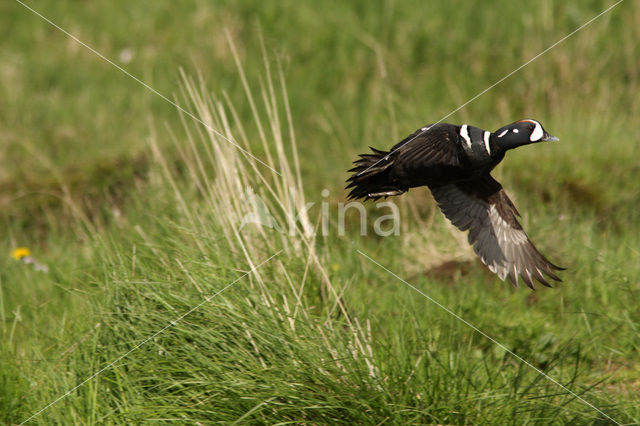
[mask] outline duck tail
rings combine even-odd
[[[402,188],[393,182],[390,176],[390,168],[393,164],[393,159],[390,158],[390,152],[378,150],[374,148],[370,147],[373,153],[365,154],[360,154],[360,158],[354,162],[355,166],[348,171],[353,173],[347,180],[346,189],[352,188],[347,199],[372,199],[376,200],[383,197],[398,195],[406,192],[406,188]]]

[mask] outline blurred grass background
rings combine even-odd
[[[569,268],[561,285],[533,293],[503,284],[474,259],[461,234],[451,231],[425,191],[413,191],[401,200],[402,232],[398,237],[357,236],[358,223],[351,223],[344,238],[335,234],[313,241],[320,261],[310,268],[313,251],[289,250],[297,241],[266,240],[247,257],[227,238],[221,220],[193,180],[202,149],[187,153],[189,136],[205,129],[16,2],[0,3],[0,238],[6,254],[0,257],[0,411],[6,424],[19,423],[213,293],[273,253],[264,247],[284,247],[283,266],[267,265],[262,279],[238,286],[151,341],[35,419],[39,423],[128,423],[154,419],[191,421],[417,423],[568,423],[608,422],[606,418],[518,362],[355,252],[358,247],[624,424],[639,422],[640,223],[639,90],[640,5],[626,1],[446,120],[494,130],[521,117],[537,118],[561,143],[530,146],[511,153],[495,173],[523,213],[523,224],[536,244],[551,260]],[[344,202],[345,169],[369,145],[385,149],[423,124],[436,121],[613,3],[602,1],[571,3],[556,1],[527,2],[503,0],[488,4],[457,1],[253,2],[30,2],[26,3],[154,88],[201,116],[202,110],[184,99],[180,73],[201,77],[205,89],[232,103],[237,115],[230,126],[238,139],[240,123],[245,126],[247,144],[259,159],[267,156],[228,40],[232,41],[257,102],[262,103],[261,87],[269,87],[264,61],[284,75],[307,201],[315,202],[314,219],[321,201]],[[29,246],[37,259],[51,267],[48,274],[37,272],[9,257],[14,247]],[[286,300],[298,300],[304,315],[292,321]],[[259,108],[264,127],[288,129]],[[214,187],[219,177],[213,174],[201,181]]]

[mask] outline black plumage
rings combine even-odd
[[[519,276],[532,290],[534,279],[549,287],[547,277],[557,281],[561,281],[555,272],[564,269],[552,263],[538,251],[529,239],[517,219],[518,211],[501,186],[489,173],[503,159],[507,150],[531,143],[559,140],[546,132],[538,121],[532,120],[519,120],[492,133],[472,126],[441,123],[426,126],[413,133],[386,152],[372,148],[373,153],[360,155],[351,171],[353,175],[348,179],[349,199],[377,199],[404,193],[413,187],[427,186],[445,216],[462,231],[469,231],[468,239],[475,252],[487,266],[503,280],[508,276],[511,282],[517,286]]]

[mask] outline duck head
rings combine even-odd
[[[549,141],[559,141],[557,137],[553,136],[546,131],[538,121],[531,119],[523,119],[510,124],[499,129],[493,133],[495,144],[503,150],[506,150],[533,143]]]

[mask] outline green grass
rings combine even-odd
[[[536,117],[562,142],[529,146],[511,153],[495,172],[523,214],[523,224],[540,249],[567,269],[559,286],[534,292],[502,283],[474,258],[462,234],[451,230],[424,191],[414,191],[398,200],[402,215],[401,235],[386,238],[358,235],[357,215],[350,215],[345,236],[337,235],[337,202],[345,202],[344,180],[351,161],[369,145],[385,148],[425,123],[436,121],[607,7],[609,2],[502,2],[489,5],[458,2],[298,2],[168,2],[28,3],[52,20],[116,62],[124,48],[134,51],[133,61],[121,65],[283,173],[281,177],[243,157],[237,150],[16,3],[4,2],[0,7],[0,201],[3,214],[0,235],[5,255],[0,257],[0,419],[8,425],[22,422],[76,386],[83,385],[31,420],[37,424],[126,424],[146,422],[437,424],[606,424],[610,421],[356,252],[364,252],[622,424],[640,423],[640,313],[640,230],[638,102],[640,6],[628,0],[447,119],[493,130],[518,118]],[[324,200],[331,210],[330,236],[313,238],[297,228],[292,236],[251,226],[234,233],[248,207],[243,196],[247,186],[264,198],[279,221],[309,201],[308,222],[315,227]],[[9,257],[16,246],[27,246],[51,271],[40,273]],[[305,193],[292,208],[286,200],[289,185]],[[372,217],[385,213],[370,203]],[[206,298],[238,280],[210,301]],[[247,94],[256,102],[254,115]]]

